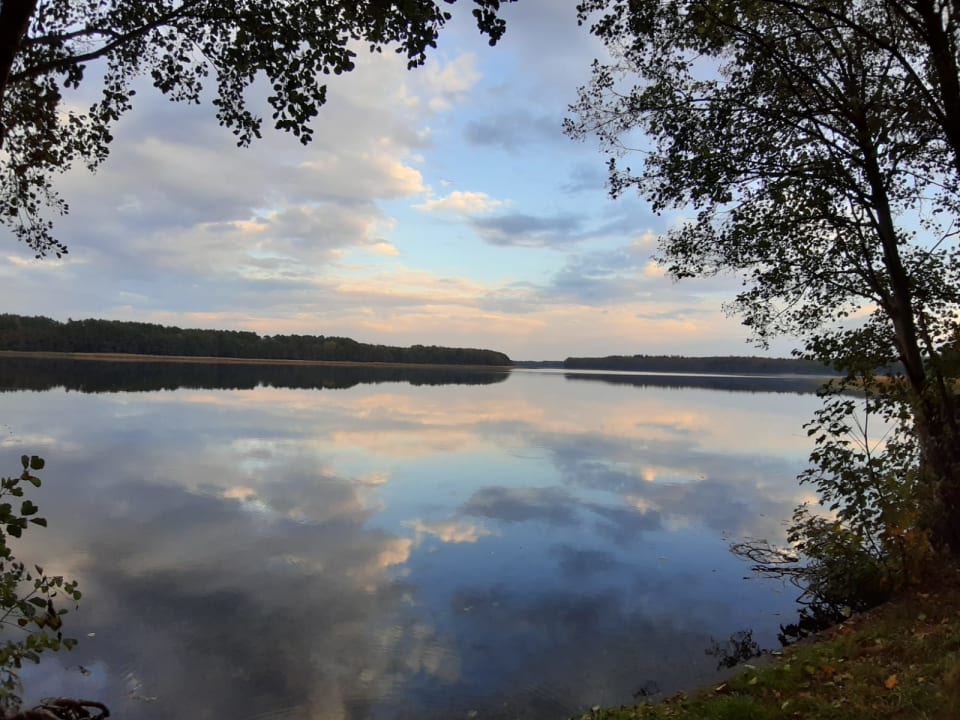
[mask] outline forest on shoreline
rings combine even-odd
[[[494,350],[417,345],[402,347],[361,343],[350,338],[315,335],[260,335],[251,331],[194,329],[140,322],[89,319],[61,322],[42,316],[31,317],[0,313],[0,350],[25,352],[112,353],[144,355],[380,363],[492,366],[509,366],[513,363],[506,354]]]
[[[636,355],[630,356],[617,355],[602,357],[567,357],[561,367],[572,370],[607,370],[661,373],[756,374],[790,374],[827,376],[838,375],[835,371],[823,364],[812,360],[793,358],[773,358],[750,356],[714,356],[692,357],[673,355]]]

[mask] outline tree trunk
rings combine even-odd
[[[924,31],[924,38],[930,51],[930,65],[941,100],[944,120],[942,124],[942,128],[954,155],[955,168],[960,172],[960,68],[958,64],[956,38],[951,37],[949,25],[945,27],[947,13],[943,12],[935,0],[921,0],[912,6],[919,12]],[[950,24],[955,28],[960,19],[954,16]],[[956,13],[960,8],[955,2],[953,12]]]
[[[29,21],[36,9],[38,0],[3,0],[0,4],[0,148],[2,148],[6,133],[4,101],[12,67],[22,40],[29,26]]]
[[[914,411],[916,432],[922,455],[921,477],[932,487],[931,498],[934,502],[939,503],[930,519],[935,543],[945,546],[955,555],[960,556],[960,443],[956,428],[956,418],[947,416],[943,404],[930,397],[925,397]]]
[[[885,308],[894,330],[894,339],[907,377],[909,398],[914,417],[914,426],[921,457],[921,471],[931,489],[931,499],[940,504],[932,523],[935,543],[946,546],[953,553],[960,556],[960,446],[957,419],[953,414],[954,402],[945,383],[942,392],[937,392],[939,383],[929,375],[922,352],[912,282],[902,262],[893,214],[878,160],[877,149],[869,134],[865,116],[862,120],[860,140],[866,177],[871,189],[871,201],[885,269],[890,283],[889,305]]]

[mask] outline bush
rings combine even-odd
[[[50,576],[38,565],[29,568],[15,557],[10,542],[11,538],[19,538],[32,526],[46,527],[46,520],[38,515],[38,508],[30,499],[24,499],[26,486],[40,487],[41,479],[32,473],[44,469],[43,458],[23,455],[22,472],[17,476],[0,479],[0,629],[9,636],[0,640],[0,717],[15,717],[21,705],[21,689],[17,671],[25,661],[39,662],[41,653],[74,647],[76,641],[62,634],[63,615],[67,612],[62,603],[73,604],[82,597],[75,581],[66,580],[61,576]]]

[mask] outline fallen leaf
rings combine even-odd
[[[892,674],[885,680],[884,684],[887,689],[892,689],[896,687],[898,683],[898,679],[896,674]]]

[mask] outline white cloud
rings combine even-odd
[[[505,132],[503,117],[519,122],[560,119],[575,90],[574,67],[587,71],[596,44],[576,25],[573,1],[532,0],[507,7],[509,29],[500,46],[488,51],[468,12],[444,34],[442,46],[419,71],[408,72],[403,56],[359,54],[356,71],[329,79],[328,101],[316,119],[314,142],[304,147],[294,137],[268,129],[249,149],[236,149],[234,136],[216,124],[211,108],[171,104],[146,85],[138,88],[136,107],[117,125],[111,156],[94,177],[81,168],[60,177],[59,187],[72,212],[56,222],[56,232],[71,248],[64,260],[33,261],[31,252],[8,237],[8,257],[0,257],[0,298],[7,312],[56,317],[104,317],[196,326],[345,335],[372,342],[492,346],[518,358],[547,358],[637,350],[674,352],[715,342],[711,348],[740,349],[744,332],[720,314],[719,303],[736,284],[674,284],[647,260],[667,219],[656,219],[639,200],[611,205],[597,180],[572,203],[560,184],[572,174],[566,148],[602,176],[603,159],[590,147],[559,142],[547,153],[522,142],[479,149],[465,141],[471,122]],[[254,111],[267,109],[261,97],[269,88],[257,86],[250,91]]]
[[[426,88],[430,95],[427,104],[432,111],[437,112],[448,110],[468,92],[480,79],[481,75],[477,68],[477,60],[475,55],[467,53],[460,56],[444,65],[436,64],[429,64],[424,70]]]
[[[375,243],[369,247],[369,250],[375,253],[382,255],[393,257],[399,256],[400,252],[395,245],[385,241],[381,241]]]
[[[418,519],[405,524],[415,529],[418,544],[424,536],[428,535],[436,538],[442,542],[458,544],[465,543],[475,543],[482,537],[493,534],[488,530],[476,523],[457,522],[453,521],[429,523]]]
[[[424,203],[413,206],[425,212],[444,211],[466,215],[473,215],[487,213],[510,204],[509,201],[498,200],[483,192],[453,191],[447,195],[440,197],[429,197]]]
[[[643,267],[642,274],[647,278],[660,278],[666,276],[666,269],[661,265],[655,261],[651,260]]]

